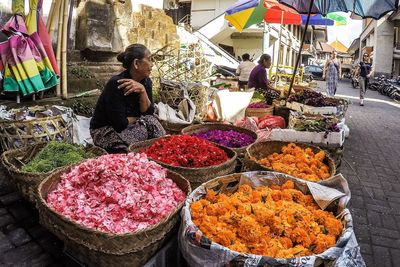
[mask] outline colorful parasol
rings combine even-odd
[[[48,58],[51,64],[50,70],[53,71],[59,76],[59,71],[54,52],[52,45],[52,41],[50,36],[47,31],[46,26],[40,14],[41,9],[43,0],[30,0],[29,2],[30,8],[29,12],[25,19],[25,23],[27,27],[28,34],[32,34],[36,31],[39,35],[40,39],[42,42]]]

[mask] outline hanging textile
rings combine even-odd
[[[43,0],[29,0],[30,11],[26,17],[25,22],[27,29],[28,34],[32,34],[36,31],[38,33],[41,41],[51,64],[51,70],[55,72],[59,76],[59,71],[54,52],[52,45],[52,41],[50,36],[47,31],[45,23],[40,15],[40,11],[42,7]]]
[[[25,1],[23,0],[12,0],[12,12],[13,14],[17,14],[24,15],[25,9]]]
[[[0,71],[3,72],[3,90],[7,92],[21,92],[23,96],[48,89],[56,85],[58,81],[39,36],[37,32],[29,36],[26,31],[26,27],[22,16],[15,14],[1,31],[9,36],[8,40],[0,43]]]

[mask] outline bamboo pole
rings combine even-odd
[[[58,14],[58,27],[57,42],[56,57],[58,68],[61,72],[62,71],[61,66],[61,54],[62,34],[62,18],[63,18],[61,14],[62,10],[64,10],[64,0],[59,0],[60,2],[60,8]],[[61,95],[61,82],[60,80],[56,87],[56,95],[59,96]]]
[[[69,1],[68,0],[64,0],[64,6],[63,14],[62,19],[63,17],[62,24],[62,71],[61,80],[62,84],[61,89],[61,95],[62,99],[67,99],[68,95],[67,80],[67,50],[68,30],[68,18],[69,4],[68,6]]]
[[[53,0],[51,6],[50,12],[46,23],[46,29],[50,35],[52,28],[54,33],[55,24],[56,20],[58,17],[60,6],[60,1]]]

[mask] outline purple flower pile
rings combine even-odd
[[[253,108],[257,109],[258,108],[267,108],[270,106],[264,102],[253,102],[255,103],[250,103],[248,107],[249,108]]]
[[[232,148],[238,148],[245,147],[251,144],[255,141],[255,138],[245,133],[241,133],[233,130],[209,130],[209,131],[191,134],[194,136],[214,142],[220,144],[220,145]]]

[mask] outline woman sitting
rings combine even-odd
[[[118,55],[117,59],[121,62],[126,70],[110,79],[106,85],[104,90],[98,100],[93,117],[90,123],[90,131],[94,144],[105,149],[110,153],[120,153],[127,152],[128,146],[136,142],[159,137],[165,135],[165,131],[157,119],[153,116],[154,110],[152,95],[152,83],[149,77],[152,69],[151,54],[149,50],[143,45],[139,44],[134,44],[127,47],[125,51]]]

